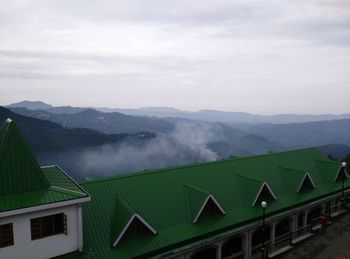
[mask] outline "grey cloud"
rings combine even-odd
[[[0,77],[23,79],[64,79],[85,77],[96,78],[102,77],[107,78],[139,78],[156,77],[160,78],[165,77],[168,70],[185,70],[189,68],[199,67],[212,62],[209,60],[191,60],[183,57],[171,56],[132,56],[111,54],[100,55],[89,53],[83,53],[76,51],[42,51],[12,50],[0,49]],[[79,72],[87,69],[89,72]],[[93,69],[98,67],[99,70]],[[92,69],[87,68],[92,67]]]
[[[50,163],[54,161],[67,169],[78,178],[84,179],[89,176],[100,177],[135,171],[139,171],[166,167],[201,161],[211,161],[217,159],[217,154],[207,147],[208,142],[213,141],[214,133],[209,127],[190,124],[188,123],[179,123],[170,135],[159,135],[154,139],[142,144],[138,143],[124,143],[120,145],[106,145],[80,152],[74,152],[55,154],[45,154],[45,156],[38,156],[42,163]]]
[[[346,98],[338,95],[340,83],[349,83],[349,60],[350,3],[344,0],[282,1],[277,0],[265,1],[232,1],[226,0],[182,1],[115,1],[111,0],[101,1],[66,0],[58,1],[40,0],[0,1],[0,70],[1,90],[8,94],[2,97],[6,103],[18,98],[27,99],[33,95],[27,88],[39,88],[35,80],[40,79],[40,98],[57,103],[65,103],[64,92],[69,97],[72,91],[78,93],[87,89],[108,89],[109,95],[115,95],[114,99],[107,103],[108,97],[102,98],[105,106],[122,104],[126,106],[165,105],[191,110],[205,108],[259,112],[267,112],[260,108],[269,107],[270,112],[303,112],[298,105],[280,101],[284,95],[292,95],[304,104],[310,102],[304,90],[306,84],[309,92],[317,92],[318,99],[304,112],[319,113],[324,107],[324,100],[329,98],[325,85],[334,88],[332,99],[340,100],[332,107],[339,112],[348,112],[339,106]],[[91,91],[84,101],[87,106],[97,105],[95,96],[101,93]],[[61,92],[61,97],[52,98],[51,88]],[[253,93],[268,93],[269,101]],[[8,85],[15,86],[23,91],[13,91]],[[134,95],[141,92],[145,95],[141,98]],[[276,107],[270,107],[273,100],[277,103]],[[350,90],[342,90],[345,97]],[[244,101],[247,95],[250,102]],[[294,89],[301,89],[297,94]]]

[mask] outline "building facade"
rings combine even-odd
[[[231,159],[124,175],[81,183],[82,187],[93,197],[92,201],[84,206],[84,248],[86,258],[173,258],[181,259],[218,258],[262,258],[262,249],[267,257],[274,257],[293,248],[296,244],[320,232],[320,216],[324,213],[329,223],[336,220],[337,215],[346,212],[349,183],[347,174],[341,163],[330,160],[315,148],[302,149],[242,158]],[[268,203],[264,212],[261,205],[262,201]],[[91,228],[95,224],[99,225],[98,229]],[[263,212],[265,221],[262,229]]]
[[[77,251],[82,251],[83,245],[82,216],[82,204],[90,200],[90,196],[76,183],[57,166],[40,167],[33,156],[13,121],[7,120],[0,132],[0,258],[12,259],[27,258],[25,259],[50,258]]]
[[[321,154],[317,149],[311,148],[203,163],[143,172],[86,181],[78,184],[57,166],[40,167],[26,145],[14,123],[8,119],[0,134],[0,258],[97,258],[164,258],[181,259],[262,258],[272,258],[291,249],[298,243],[319,233],[326,219],[328,223],[335,222],[337,216],[347,211],[350,182],[344,164],[333,161]]]

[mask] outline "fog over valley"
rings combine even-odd
[[[119,174],[183,165],[187,164],[254,155],[313,146],[318,147],[322,152],[335,158],[340,159],[350,152],[350,137],[348,133],[350,128],[350,120],[347,114],[341,115],[320,115],[316,116],[304,115],[297,116],[297,120],[310,120],[312,121],[295,123],[296,117],[291,115],[279,115],[286,123],[278,124],[275,117],[264,116],[260,117],[251,114],[223,113],[219,111],[210,111],[211,116],[205,120],[193,113],[177,111],[173,109],[155,108],[146,110],[155,113],[162,112],[163,116],[155,114],[139,115],[124,114],[108,108],[108,112],[85,107],[56,107],[40,102],[22,102],[0,108],[0,119],[4,121],[8,117],[13,118],[21,129],[23,133],[42,165],[56,164],[69,172],[75,179],[98,178]],[[220,114],[215,121],[214,114]],[[262,118],[271,123],[261,122]],[[139,111],[144,113],[144,108]],[[164,116],[165,111],[168,116]],[[191,114],[192,118],[187,115]]]

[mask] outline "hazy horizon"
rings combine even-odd
[[[88,2],[81,0],[72,1],[22,0],[0,1],[0,103],[7,104],[25,100],[42,100],[55,106],[61,105],[128,108],[151,107],[155,106],[170,107],[188,111],[206,109],[268,115],[275,114],[339,114],[350,113],[349,97],[350,92],[350,2],[345,0],[277,1],[251,0],[247,1],[207,0],[196,2],[151,0],[146,2],[135,0],[126,1],[94,0]]]
[[[271,113],[267,114],[259,113],[251,113],[243,111],[222,110],[214,109],[208,109],[204,107],[203,109],[195,110],[186,110],[175,107],[167,106],[154,106],[132,107],[126,107],[94,106],[89,105],[85,106],[77,106],[69,104],[61,105],[63,104],[54,105],[51,103],[46,102],[41,100],[21,100],[12,103],[8,103],[4,104],[0,103],[0,106],[4,106],[5,107],[14,104],[22,102],[41,102],[54,107],[66,107],[87,108],[93,108],[91,109],[97,108],[118,109],[154,109],[152,108],[161,109],[173,109],[184,112],[196,112],[208,110],[209,111],[228,112],[247,113],[253,115],[271,116],[278,115],[316,115],[314,116],[321,115],[343,115],[350,114],[350,112],[346,113],[322,113],[318,114],[308,113]]]

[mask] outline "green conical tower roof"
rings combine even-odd
[[[38,164],[13,120],[7,118],[0,132],[0,195],[28,192],[38,190],[42,190],[48,188],[49,184]]]

